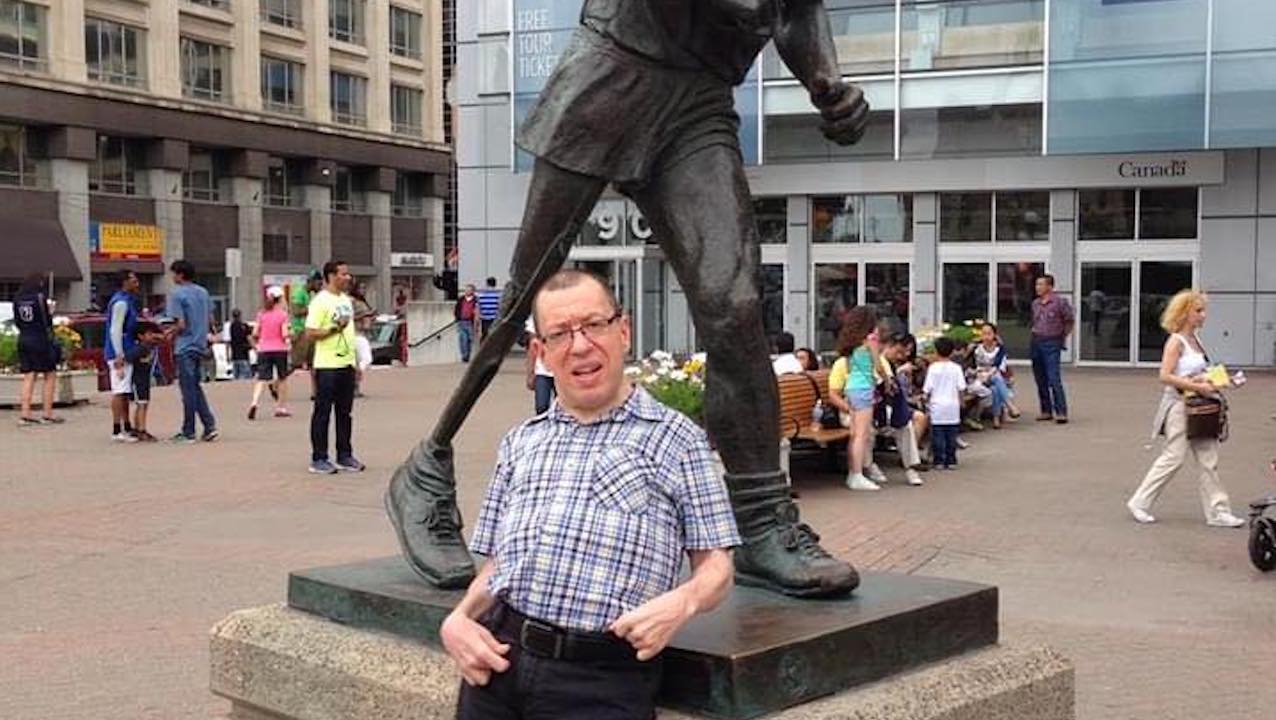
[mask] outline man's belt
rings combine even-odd
[[[610,633],[594,633],[569,630],[523,615],[502,601],[493,611],[491,630],[499,637],[513,641],[526,652],[549,659],[584,662],[639,662],[636,658],[636,650],[627,642]]]

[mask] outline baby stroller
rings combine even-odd
[[[1276,517],[1268,517],[1264,515],[1266,510],[1276,505],[1276,493],[1250,503],[1250,513],[1249,520],[1250,532],[1248,546],[1251,561],[1260,571],[1267,572],[1276,569]],[[1271,462],[1272,471],[1276,472],[1276,459]]]

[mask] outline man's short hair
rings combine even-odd
[[[1055,285],[1055,277],[1051,274],[1046,273],[1039,276],[1039,278],[1044,280],[1053,288]]]
[[[152,321],[143,320],[138,322],[135,328],[135,336],[139,338],[149,333],[159,333],[163,331],[158,324]]]
[[[187,281],[193,280],[195,276],[195,267],[190,261],[183,259],[177,259],[170,266],[170,271]]]
[[[242,318],[242,313],[240,309],[236,308],[233,309],[231,314],[233,319],[238,319]]]
[[[795,339],[793,335],[786,331],[780,331],[775,338],[776,351],[780,354],[789,354],[794,352],[795,346]]]
[[[547,280],[538,291],[533,301],[532,316],[534,325],[539,333],[539,324],[537,320],[536,309],[541,297],[544,293],[551,292],[577,286],[584,282],[593,282],[603,291],[614,312],[620,312],[621,307],[608,282],[602,277],[597,274],[587,270],[577,269],[564,269],[558,271]]]
[[[349,266],[344,260],[334,259],[325,263],[322,270],[323,278],[325,283],[328,282],[329,278],[337,273],[340,266]]]
[[[118,288],[123,288],[130,278],[137,274],[131,269],[121,269],[116,274],[116,284]]]
[[[496,287],[497,281],[495,277],[488,277],[485,281],[485,285],[492,288]]]

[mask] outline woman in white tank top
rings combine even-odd
[[[1131,498],[1127,502],[1127,507],[1135,520],[1141,523],[1156,522],[1150,511],[1167,483],[1176,473],[1190,453],[1201,467],[1200,495],[1207,525],[1219,527],[1242,527],[1246,522],[1232,513],[1228,496],[1221,484],[1217,471],[1219,441],[1215,438],[1188,439],[1187,434],[1187,415],[1183,395],[1188,392],[1213,396],[1219,391],[1203,377],[1210,363],[1197,333],[1206,320],[1207,297],[1199,291],[1185,289],[1173,297],[1161,316],[1161,325],[1170,334],[1164,346],[1159,378],[1166,387],[1154,421],[1154,436],[1163,435],[1166,440],[1162,451]]]

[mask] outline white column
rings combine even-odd
[[[332,254],[331,231],[331,188],[318,185],[304,185],[303,189],[304,195],[304,206],[310,211],[310,258],[312,267],[320,267],[330,259]]]
[[[385,133],[391,133],[390,93],[389,4],[382,2],[367,2],[366,7],[367,31],[365,40],[369,53],[367,99],[368,129]]]
[[[444,198],[425,197],[425,210],[427,238],[427,247],[434,260],[433,277],[440,277],[446,268],[446,252],[444,232],[445,218],[445,202]],[[446,299],[444,291],[429,283],[426,288],[424,300],[441,301]]]
[[[330,71],[327,2],[304,2],[303,7],[303,20],[306,37],[306,65],[304,78],[306,111],[304,116],[309,120],[326,123],[331,121],[329,73]]]
[[[262,106],[260,83],[260,18],[258,2],[238,2],[232,4],[234,17],[231,90],[234,106],[253,110],[260,110]]]
[[[47,9],[47,33],[49,44],[49,72],[54,78],[65,81],[83,83],[87,78],[85,59],[84,24],[84,0],[58,0]]]
[[[152,2],[147,5],[146,47],[146,68],[148,89],[151,94],[175,98],[181,96],[180,26],[179,2]]]
[[[391,193],[370,191],[365,193],[368,211],[371,216],[372,262],[376,270],[376,278],[371,287],[369,302],[373,307],[385,311],[393,306],[391,270],[392,237],[391,222]]]
[[[176,260],[184,257],[184,233],[182,187],[182,173],[176,170],[160,169],[151,169],[146,171],[149,190],[154,201],[155,222],[162,232],[162,258],[166,267]],[[154,292],[166,294],[172,290],[171,277],[165,272],[157,281]]]
[[[85,161],[57,158],[50,159],[52,186],[58,193],[58,208],[59,218],[82,277],[80,281],[71,283],[66,300],[68,308],[87,309],[90,302],[90,286],[91,264],[89,238],[88,177],[88,165]]]
[[[264,184],[261,179],[234,176],[231,180],[232,198],[238,209],[238,232],[242,263],[241,277],[236,281],[235,297],[231,299],[234,306],[240,308],[248,317],[259,304],[261,295],[263,252],[262,235],[263,221],[262,204]]]

